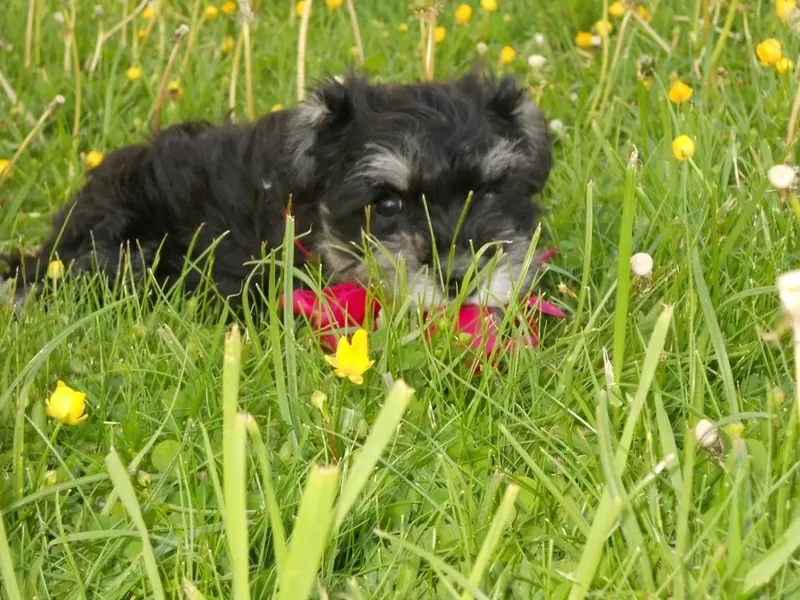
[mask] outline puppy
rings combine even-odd
[[[373,253],[387,281],[394,281],[399,262],[405,265],[410,290],[417,302],[426,305],[457,294],[488,305],[505,305],[521,275],[538,216],[532,196],[543,189],[551,167],[551,142],[543,116],[526,92],[511,79],[471,73],[454,81],[403,85],[373,85],[356,76],[323,84],[294,109],[269,114],[252,124],[215,127],[207,123],[186,123],[166,129],[147,143],[117,149],[89,174],[84,188],[54,219],[52,233],[41,250],[40,260],[12,257],[10,274],[31,286],[44,277],[48,261],[57,257],[74,272],[100,270],[112,279],[119,275],[121,250],[135,276],[150,270],[160,281],[176,280],[184,271],[186,262],[212,257],[208,270],[220,293],[235,302],[253,271],[253,262],[282,243],[289,198],[298,233],[306,233],[297,244],[296,264],[301,265],[310,253],[319,254],[323,270],[333,281],[366,281],[368,272],[363,241],[381,248]],[[464,289],[465,277],[492,262],[492,274],[472,290]],[[200,267],[186,271],[183,286],[190,291],[202,282]]]

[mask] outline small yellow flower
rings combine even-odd
[[[783,57],[775,63],[776,70],[780,73],[784,73],[792,70],[793,64],[791,60],[785,57]]]
[[[208,5],[204,11],[204,15],[206,20],[216,20],[219,14],[219,11],[216,6]]]
[[[222,8],[222,12],[226,15],[230,16],[236,12],[237,6],[235,2],[228,0],[223,4]]]
[[[178,80],[173,80],[168,83],[167,90],[171,98],[175,100],[183,96],[183,89]]]
[[[637,11],[642,19],[643,20],[647,22],[651,19],[651,15],[649,11],[645,6],[641,5],[637,6]]]
[[[447,35],[447,31],[445,27],[440,26],[435,28],[434,34],[434,38],[436,43],[440,43],[445,40]]]
[[[764,66],[771,66],[778,62],[782,57],[782,47],[780,42],[774,38],[769,38],[758,44],[756,48],[756,53],[761,65]]]
[[[609,15],[613,16],[618,18],[624,16],[626,9],[620,1],[616,1],[611,4],[608,8]]]
[[[62,278],[64,273],[64,266],[62,261],[57,259],[52,261],[48,264],[47,273],[46,273],[48,278],[53,280],[57,280]]]
[[[488,12],[495,12],[497,9],[497,0],[481,0],[480,4],[482,9]]]
[[[676,104],[681,104],[688,101],[693,96],[693,88],[680,80],[678,78],[668,91],[668,97],[670,101]]]
[[[675,159],[679,161],[683,161],[693,157],[695,153],[695,145],[692,139],[688,135],[683,134],[674,139],[672,143],[672,152]]]
[[[270,110],[271,112],[275,112],[279,111],[283,109],[283,105],[278,103],[278,104],[273,105]]]
[[[501,64],[506,65],[512,62],[516,56],[516,52],[514,48],[510,46],[505,46],[501,49],[500,56],[500,60]]]
[[[143,39],[147,36],[147,29],[143,28],[139,28],[136,33],[138,39],[142,40]]]
[[[648,77],[646,77],[640,80],[643,86],[646,90],[650,90],[652,86],[652,79]]]
[[[72,389],[63,382],[58,380],[56,389],[45,403],[46,414],[64,424],[73,425],[77,424],[85,420],[88,416],[85,412],[85,400],[86,394]]]
[[[298,17],[302,17],[303,11],[304,13],[305,4],[305,0],[299,0],[295,6],[295,10]],[[313,7],[312,5],[311,14],[313,14]]]
[[[613,30],[613,25],[609,21],[605,20],[600,20],[595,23],[594,27],[594,31],[599,35],[604,37],[610,35]]]
[[[332,11],[337,9],[341,7],[343,3],[343,0],[325,0],[325,3],[329,11]]]
[[[369,359],[367,330],[359,329],[352,335],[352,342],[348,342],[346,336],[342,336],[339,340],[335,356],[325,356],[327,362],[334,367],[336,376],[348,379],[358,385],[363,384],[363,374],[376,362]]]
[[[220,51],[223,55],[229,52],[235,47],[235,43],[233,37],[229,36],[225,38],[225,39],[220,46]]]
[[[578,47],[583,48],[588,48],[593,47],[592,34],[588,32],[581,32],[576,35],[575,43]]]
[[[406,23],[400,23],[398,26],[398,31],[401,33],[407,33],[409,29],[408,24]]]
[[[464,3],[459,5],[456,9],[455,14],[455,20],[457,24],[464,25],[470,22],[473,14],[473,8],[468,4]]]
[[[142,74],[142,71],[140,67],[131,67],[127,70],[126,74],[129,81],[136,81],[140,79]]]
[[[791,14],[796,8],[796,4],[795,0],[777,0],[776,5],[776,11],[778,16],[783,20],[787,20]]]
[[[156,8],[151,4],[144,8],[141,14],[142,19],[146,21],[153,21],[156,16]]]
[[[87,153],[84,159],[84,163],[87,168],[92,169],[102,164],[104,158],[103,154],[97,151],[92,150]]]
[[[6,159],[0,159],[0,176],[8,175],[7,170],[10,174],[10,160]]]

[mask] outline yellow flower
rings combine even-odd
[[[645,6],[641,5],[637,6],[637,11],[642,19],[645,21],[649,21],[651,17],[651,15],[649,11]]]
[[[640,80],[643,86],[646,90],[650,90],[652,86],[652,79],[648,77],[646,77]]]
[[[513,47],[509,46],[505,46],[501,49],[500,56],[500,61],[504,66],[512,62],[516,56],[516,52]]]
[[[129,81],[136,81],[141,78],[142,72],[141,67],[131,67],[127,70],[126,74]]]
[[[6,175],[10,173],[10,160],[6,159],[0,159],[0,176],[2,176]]]
[[[214,20],[218,17],[219,11],[216,6],[208,5],[204,11],[204,15],[207,20]]]
[[[469,23],[472,17],[473,11],[472,7],[468,4],[465,3],[458,6],[455,12],[455,20],[457,24],[463,25]]]
[[[156,8],[151,4],[144,8],[141,14],[141,18],[147,21],[152,21],[156,16]]]
[[[296,3],[295,9],[297,16],[302,17],[303,11],[304,13],[305,4],[305,0],[301,0]],[[313,14],[313,7],[312,5],[311,14]]]
[[[623,16],[626,10],[622,3],[618,1],[611,3],[608,9],[609,16],[610,15],[618,18]]]
[[[681,104],[689,100],[693,94],[693,88],[678,79],[672,85],[668,92],[668,97],[670,101],[676,104]]]
[[[327,362],[334,367],[336,376],[348,379],[358,385],[363,384],[363,374],[374,364],[374,360],[369,360],[367,330],[359,329],[352,335],[352,344],[344,336],[339,339],[335,356],[325,356]]]
[[[695,152],[695,145],[692,139],[688,135],[683,134],[674,139],[672,143],[672,152],[675,159],[681,161],[688,159],[694,156]]]
[[[341,7],[343,3],[343,0],[325,0],[325,3],[328,9],[328,10],[332,11],[337,9]]]
[[[229,36],[225,38],[225,39],[220,46],[220,53],[225,54],[229,52],[234,48],[235,44],[233,37]]]
[[[435,27],[434,35],[435,43],[440,43],[445,40],[447,35],[447,31],[445,27]]]
[[[575,41],[576,45],[581,48],[589,48],[593,46],[592,38],[592,34],[588,32],[581,32],[577,34]]]
[[[409,29],[408,24],[406,23],[400,23],[398,26],[398,31],[401,33],[407,33]]]
[[[62,278],[64,273],[64,267],[63,262],[57,259],[52,261],[48,264],[47,273],[47,277],[53,280],[57,280]]]
[[[235,13],[237,6],[235,2],[229,0],[224,3],[222,7],[222,11],[224,14],[229,16]]]
[[[104,158],[103,154],[97,151],[92,150],[87,153],[84,159],[84,163],[86,167],[90,169],[95,168],[102,163]]]
[[[776,5],[776,11],[779,17],[783,20],[787,20],[790,15],[796,8],[796,4],[795,0],[777,0]]]
[[[273,105],[270,110],[272,112],[276,112],[282,110],[283,108],[282,104],[278,104],[280,103]]]
[[[774,38],[769,38],[758,44],[756,48],[756,53],[762,66],[768,66],[773,65],[779,61],[782,57],[782,47],[780,42]]]
[[[77,424],[83,421],[89,416],[85,414],[85,400],[86,394],[72,389],[63,382],[59,380],[55,390],[45,404],[46,414],[64,424],[73,425]]]
[[[497,10],[497,0],[481,0],[480,4],[482,8],[488,12],[493,12]]]
[[[783,56],[779,61],[775,63],[776,70],[780,73],[784,73],[792,70],[793,64],[791,60]]]
[[[180,84],[178,80],[173,80],[168,83],[167,90],[172,99],[177,99],[183,96],[183,89]]]
[[[595,23],[594,28],[595,32],[599,35],[604,37],[610,35],[613,30],[613,25],[609,21],[605,20],[600,20]]]
[[[142,40],[143,39],[147,36],[147,29],[143,28],[139,28],[136,33],[138,39]]]

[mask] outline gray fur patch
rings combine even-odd
[[[485,180],[490,181],[497,179],[504,175],[508,171],[519,167],[527,162],[526,155],[517,149],[517,143],[506,139],[501,139],[482,157],[480,165],[482,175]]]

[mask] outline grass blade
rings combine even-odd
[[[613,499],[608,486],[606,486],[584,547],[579,564],[574,575],[575,582],[570,591],[569,600],[582,600],[587,594],[603,553],[607,538],[620,514],[622,504]],[[618,476],[622,477],[635,428],[658,365],[674,309],[668,305],[659,317],[646,351],[640,382],[634,400],[630,407],[627,420],[616,456],[616,467]]]
[[[345,517],[352,507],[362,490],[385,448],[394,435],[398,425],[403,416],[414,391],[403,380],[397,380],[389,391],[383,406],[369,435],[362,448],[356,461],[352,467],[344,484],[336,509],[336,516],[334,524],[334,532],[338,530]]]
[[[693,247],[691,258],[696,289],[705,323],[708,330],[717,360],[719,372],[722,379],[724,392],[729,406],[729,412],[731,416],[739,413],[736,388],[724,340],[713,306],[710,294],[704,278],[697,250]]]
[[[626,328],[628,317],[628,310],[630,286],[630,259],[632,252],[632,240],[636,193],[638,151],[634,150],[630,157],[626,174],[623,198],[623,210],[620,231],[617,260],[617,281],[614,324],[613,357],[613,368],[615,380],[618,385],[621,380],[626,340]]]
[[[247,478],[246,471],[246,421],[253,417],[238,414],[238,397],[241,357],[241,337],[238,326],[234,325],[226,335],[223,362],[223,387],[222,391],[223,413],[223,467],[224,477],[223,484],[225,504],[224,521],[231,566],[233,570],[233,599],[244,600],[249,599],[248,568],[249,564],[246,501]]]
[[[469,576],[469,582],[475,586],[479,586],[490,559],[496,548],[502,534],[510,519],[515,501],[519,492],[519,486],[510,483],[507,488],[501,503],[496,512]],[[461,600],[473,600],[473,595],[466,590],[462,593]]]
[[[795,552],[800,546],[800,515],[793,520],[781,537],[770,550],[765,553],[747,573],[744,579],[744,595],[750,594],[768,582],[792,557]]]
[[[331,524],[333,520],[333,503],[339,476],[338,467],[321,467],[313,465],[298,512],[289,547],[286,564],[280,574],[279,591],[278,600],[305,600],[312,589],[328,539]]]
[[[142,552],[146,573],[153,590],[153,597],[159,600],[164,600],[165,596],[154,553],[149,537],[146,525],[142,516],[141,510],[127,471],[116,451],[113,447],[105,458],[105,463],[113,484],[120,500],[132,520],[142,542]]]
[[[3,585],[9,600],[21,600],[22,598],[16,576],[12,554],[9,546],[3,517],[3,513],[0,512],[0,574],[2,574]]]

